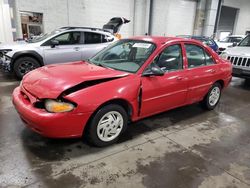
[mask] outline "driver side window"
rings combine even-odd
[[[59,45],[69,45],[80,44],[81,42],[80,43],[81,37],[81,33],[79,32],[66,32],[68,33],[64,33],[57,36],[52,39],[51,39],[44,44],[47,45],[51,45],[51,41],[54,40],[58,41],[59,43]]]
[[[183,59],[181,46],[180,44],[177,44],[169,46],[168,47],[164,49],[162,53],[160,55],[158,59],[155,63],[158,67],[159,67],[165,72],[169,72],[183,69]]]

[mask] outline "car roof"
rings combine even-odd
[[[210,37],[198,35],[177,35],[177,37],[186,38],[200,39],[204,39],[208,40],[212,39]]]
[[[59,32],[68,31],[89,31],[102,33],[109,34],[113,34],[109,31],[104,29],[91,27],[86,27],[70,26],[64,26],[66,27],[62,27],[56,30]]]
[[[191,36],[192,38],[197,39],[203,39],[210,40],[211,38],[210,37],[202,36]]]
[[[164,44],[168,42],[193,42],[197,43],[202,44],[201,42],[193,39],[176,37],[171,37],[155,36],[138,36],[134,37],[130,37],[129,39],[137,40],[141,40],[156,43],[154,44],[160,45]]]

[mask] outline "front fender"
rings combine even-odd
[[[136,117],[138,110],[138,97],[140,85],[140,77],[139,77],[135,75],[132,75],[125,77],[100,84],[96,85],[86,88],[80,90],[65,96],[62,97],[66,99],[75,102],[77,105],[77,112],[84,113],[89,112],[93,112],[97,109],[103,104],[109,101],[116,99],[121,99],[128,102],[128,103],[132,108],[132,119],[136,119]]]

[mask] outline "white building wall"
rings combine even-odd
[[[43,13],[43,20],[44,32],[49,32],[57,28],[64,26],[79,26],[102,27],[111,17],[118,16],[126,17],[132,21],[128,24],[124,25],[120,31],[123,37],[126,37],[134,35],[143,35],[148,32],[149,10],[149,4],[150,0],[68,0],[15,0],[16,4],[16,15],[15,19],[16,23],[17,37],[22,37],[21,26],[20,11],[26,11]],[[152,23],[152,35],[159,35],[164,36],[183,34],[194,34],[194,23],[196,11],[196,0],[154,0],[153,6]],[[245,34],[245,32],[250,30],[250,0],[224,0],[222,5],[233,7],[239,9],[239,14],[235,24],[235,30],[234,34]],[[10,28],[10,18],[7,18],[9,11],[4,4],[8,0],[0,0],[0,40],[8,41],[12,39]],[[203,31],[203,35],[212,36],[214,26],[218,0],[206,0],[210,6],[206,6],[206,8],[209,13],[205,17],[205,21]],[[2,30],[5,28],[9,28],[7,32]],[[8,36],[3,36],[3,34]]]
[[[16,0],[18,5],[17,12],[24,11],[43,13],[43,17],[44,33],[49,32],[57,28],[65,26],[86,26],[102,28],[103,25],[108,22],[110,18],[118,16],[133,20],[134,12],[134,0],[77,0],[20,0]],[[133,34],[133,23],[130,23],[123,26],[120,32],[124,38]],[[19,27],[21,27],[20,20],[19,21]]]
[[[7,0],[0,0],[0,42],[9,42],[13,41],[12,31],[11,22],[11,17],[9,5]]]
[[[135,0],[134,19],[133,18],[134,30],[133,35],[137,35],[136,36],[140,35],[144,35],[149,32],[148,31],[149,27],[148,28],[149,18],[149,12],[150,0]]]
[[[192,0],[155,0],[153,4],[152,28],[152,34],[154,35],[165,36],[185,35],[189,35],[193,34],[195,17],[196,9],[196,1]]]
[[[234,34],[244,35],[246,31],[250,31],[250,0],[224,0],[224,1],[223,5],[239,9],[237,19],[236,17],[235,28]]]
[[[206,11],[205,18],[204,26],[202,34],[209,37],[213,36],[214,32],[215,23],[216,21],[216,17],[218,5],[218,0],[207,0],[206,4],[206,8],[205,13]]]

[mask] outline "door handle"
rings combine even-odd
[[[75,47],[73,48],[75,51],[79,51],[80,49],[80,47]]]

